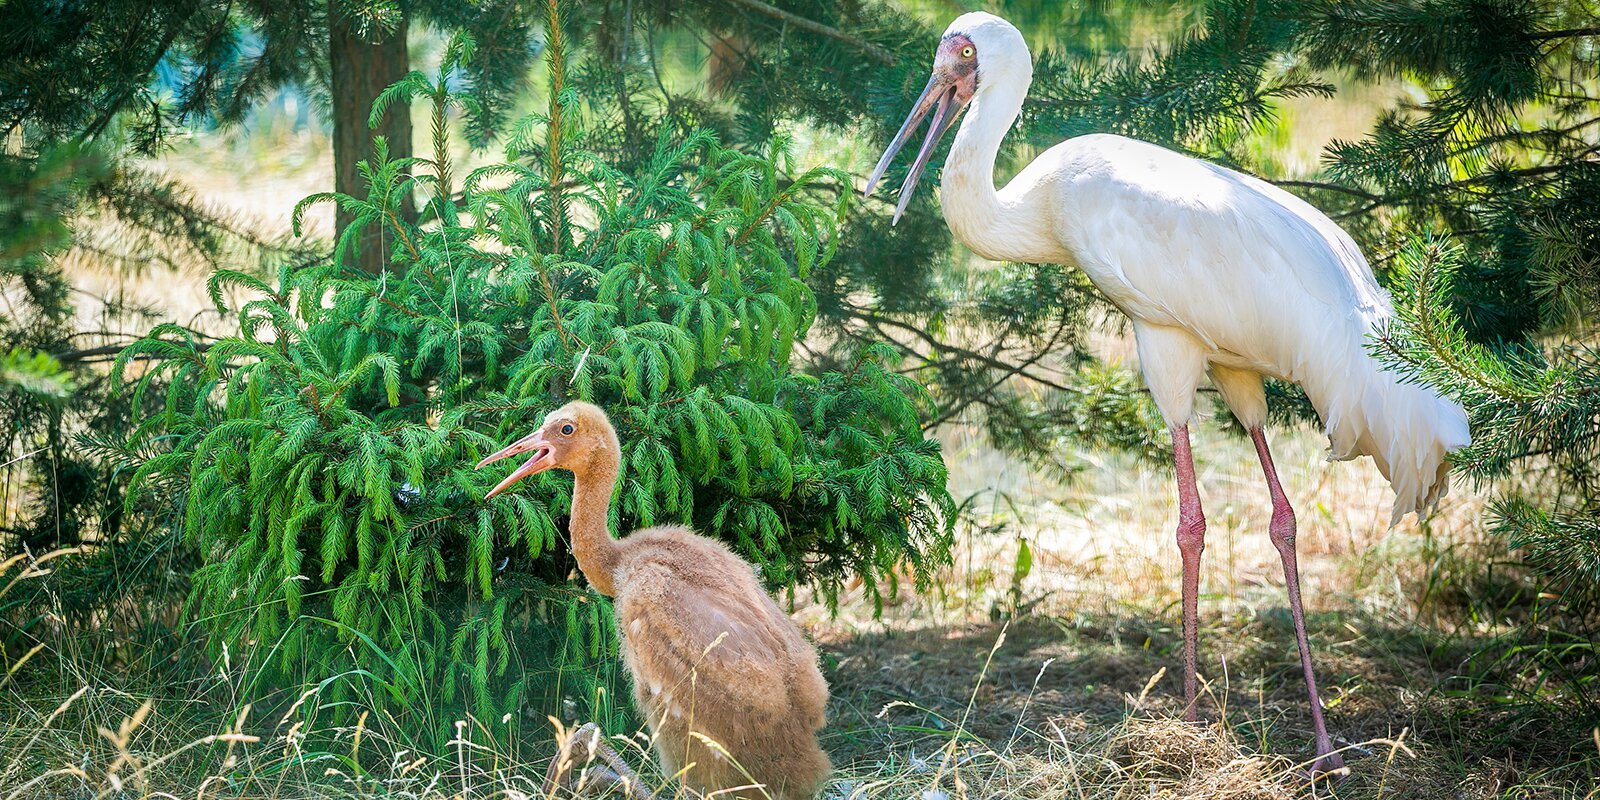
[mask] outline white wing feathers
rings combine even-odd
[[[1115,136],[1095,135],[1068,140],[1042,156],[1004,193],[1029,202],[1047,200],[1057,216],[1056,228],[1067,255],[1135,322],[1147,327],[1183,330],[1199,342],[1211,362],[1300,383],[1324,420],[1334,459],[1371,455],[1396,489],[1395,518],[1431,508],[1448,489],[1446,453],[1470,443],[1464,410],[1425,387],[1402,383],[1366,351],[1369,333],[1392,318],[1392,306],[1351,237],[1307,202],[1262,181],[1150,144]],[[1140,347],[1147,378],[1154,372],[1194,373],[1190,366],[1149,363],[1164,358],[1193,359],[1195,348]]]

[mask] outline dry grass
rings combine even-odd
[[[932,594],[906,597],[879,621],[850,610],[831,619],[818,607],[801,610],[835,664],[830,673],[837,700],[830,746],[840,761],[866,769],[849,779],[900,796],[996,798],[1247,797],[1308,796],[1300,770],[1311,757],[1309,722],[1277,556],[1265,534],[1270,513],[1257,466],[1244,443],[1214,429],[1200,435],[1196,448],[1210,524],[1202,588],[1201,672],[1208,698],[1203,726],[1178,723],[1178,558],[1170,536],[1176,520],[1169,475],[1115,459],[1064,488],[981,447],[952,446],[955,486],[993,481],[1010,499],[992,504],[991,525],[966,531],[954,566]],[[1273,439],[1286,487],[1301,514],[1300,539],[1311,635],[1331,729],[1353,772],[1335,790],[1339,797],[1593,797],[1600,763],[1591,732],[1557,710],[1506,701],[1511,692],[1477,691],[1482,684],[1510,688],[1530,679],[1507,664],[1486,667],[1480,655],[1504,649],[1495,638],[1521,623],[1498,605],[1506,553],[1473,525],[1484,499],[1463,485],[1433,520],[1387,529],[1389,491],[1370,463],[1326,464],[1313,431],[1287,431]],[[1014,589],[1012,567],[1022,537],[1035,554],[1032,572]],[[940,774],[932,754],[960,738],[961,770]],[[982,657],[1019,600],[1024,610],[986,664]]]
[[[852,598],[835,614],[806,601],[795,610],[821,646],[835,698],[824,743],[840,767],[829,797],[1011,800],[1069,798],[1389,798],[1592,797],[1600,763],[1590,734],[1553,710],[1514,708],[1473,687],[1519,680],[1481,667],[1473,657],[1514,620],[1488,613],[1483,563],[1501,554],[1469,524],[1481,500],[1463,490],[1431,525],[1384,530],[1386,493],[1368,464],[1323,465],[1310,432],[1284,433],[1277,442],[1288,491],[1301,509],[1311,627],[1332,728],[1353,773],[1334,788],[1307,786],[1302,776],[1311,738],[1275,553],[1264,540],[1268,510],[1242,443],[1213,431],[1202,438],[1202,479],[1212,522],[1202,605],[1202,669],[1207,695],[1202,725],[1177,722],[1177,559],[1169,535],[1175,516],[1162,472],[1116,461],[1066,488],[1005,463],[978,447],[961,454],[956,482],[994,475],[1013,499],[963,531],[956,560],[932,592],[905,594],[876,619],[864,598]],[[0,707],[0,800],[25,797],[537,797],[551,730],[539,720],[463,721],[444,752],[431,753],[399,727],[371,715],[352,726],[327,726],[294,714],[235,713],[244,676],[227,668],[197,679],[193,668],[156,662],[125,672],[89,665],[86,657],[52,647],[23,667]],[[669,783],[653,771],[643,735],[617,742],[649,781]],[[1012,589],[1019,536],[1028,538],[1035,552],[1034,570]]]

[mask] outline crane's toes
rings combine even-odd
[[[594,749],[599,742],[603,741],[601,732],[595,724],[590,722],[574,730],[562,741],[558,743],[558,751],[553,758],[548,768],[543,786],[545,795],[549,797],[556,787],[569,788],[575,768],[580,769],[590,761]]]
[[[1330,752],[1314,760],[1302,774],[1308,781],[1313,782],[1336,783],[1349,775],[1350,771],[1344,764],[1342,757],[1337,752]]]

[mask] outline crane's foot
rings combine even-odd
[[[561,744],[547,771],[541,793],[544,798],[555,798],[557,788],[565,789],[573,796],[593,795],[604,796],[615,790],[632,800],[656,800],[654,793],[644,787],[637,775],[606,740],[595,723],[586,723],[571,733]]]
[[[1328,752],[1312,762],[1303,773],[1304,777],[1310,782],[1336,783],[1348,776],[1350,772],[1339,753],[1335,752]]]

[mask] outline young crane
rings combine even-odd
[[[698,793],[796,800],[813,797],[832,767],[815,736],[823,724],[828,692],[814,649],[761,586],[752,567],[723,544],[680,526],[652,527],[615,540],[610,534],[607,514],[620,466],[620,442],[606,414],[596,406],[575,401],[549,414],[538,430],[480,461],[478,468],[523,452],[533,454],[486,495],[490,499],[523,478],[554,468],[574,473],[570,528],[573,554],[582,573],[598,592],[614,598],[625,664],[633,680],[636,701],[652,730],[662,770]],[[590,724],[570,738],[552,764],[547,781],[569,783],[569,750],[576,744],[604,762],[589,769],[590,787],[624,786],[636,799],[653,797]]]

